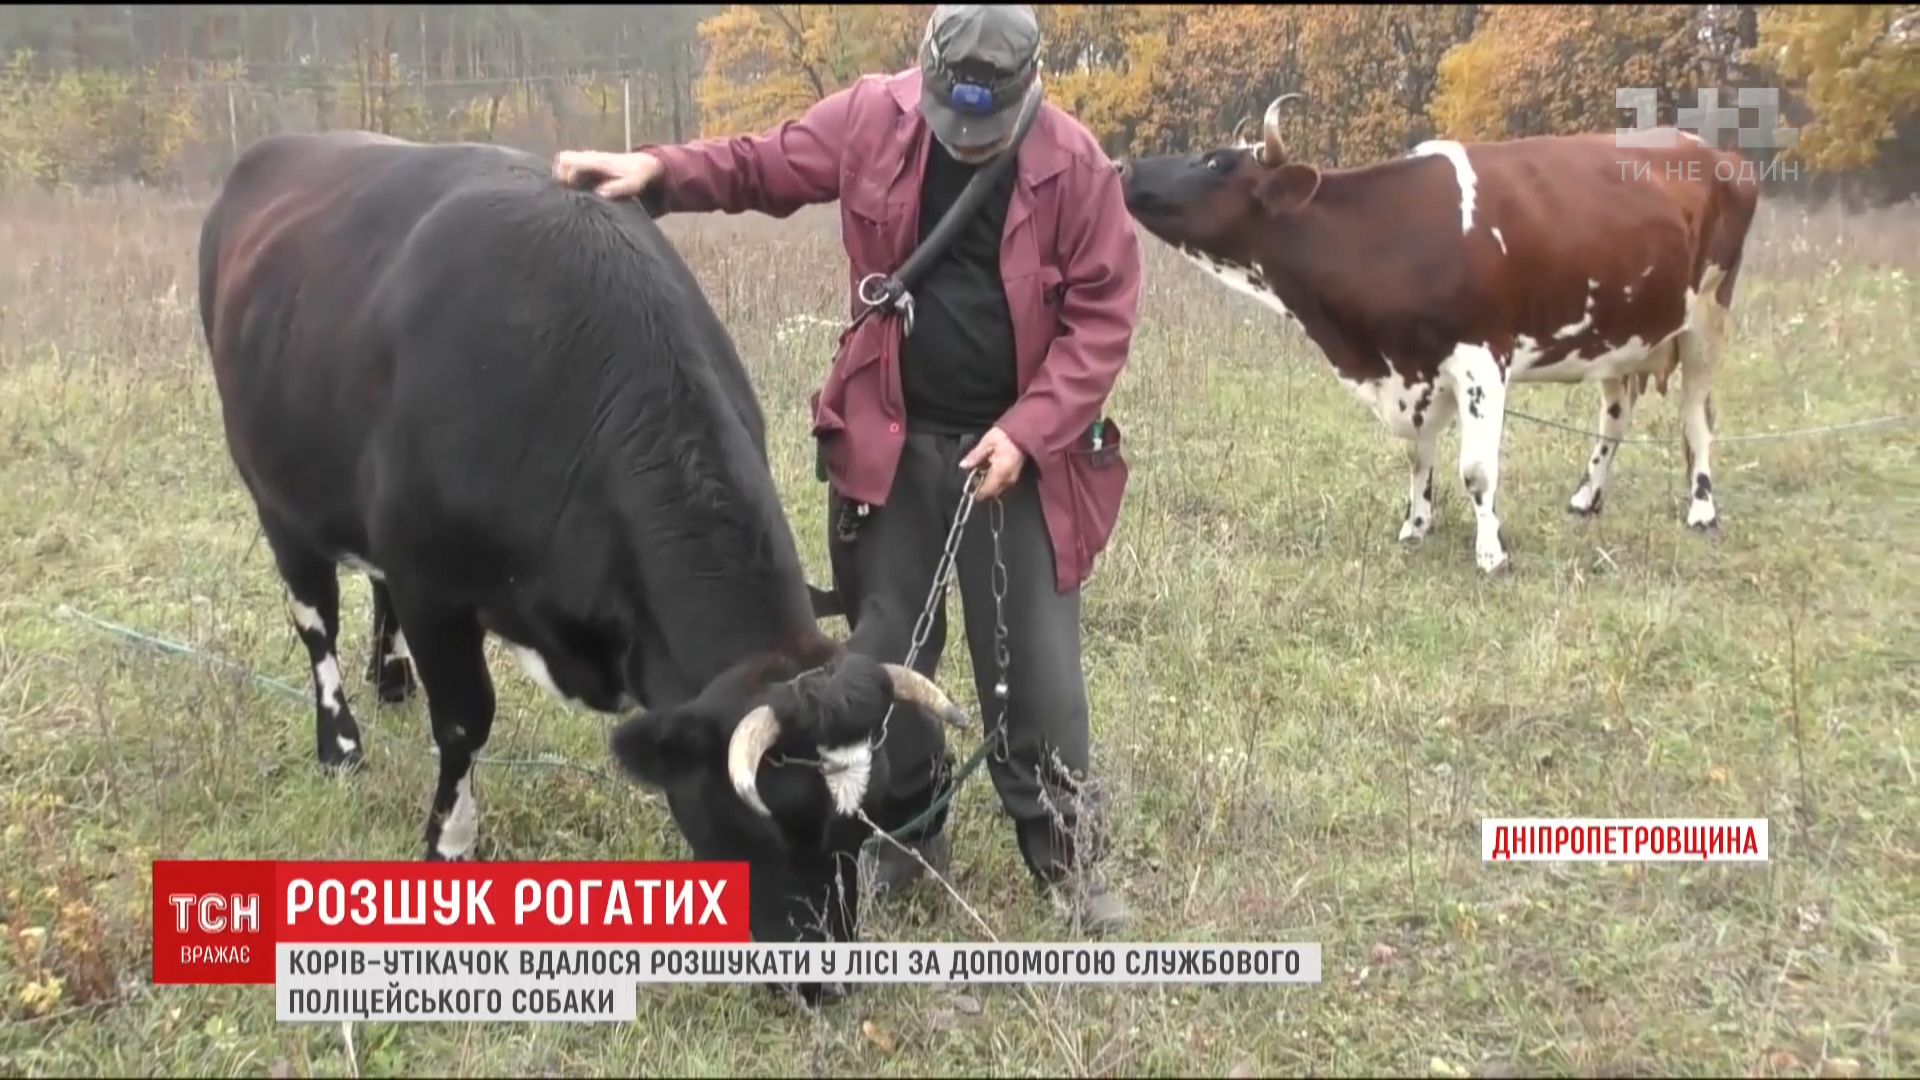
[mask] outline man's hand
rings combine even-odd
[[[1025,455],[1002,429],[996,426],[990,430],[961,461],[962,471],[970,472],[984,463],[987,471],[976,491],[976,499],[993,499],[1012,487],[1019,478],[1025,463]]]
[[[642,152],[620,154],[595,151],[562,151],[555,156],[552,169],[555,178],[567,187],[582,188],[594,183],[596,193],[604,198],[622,199],[639,196],[660,177],[663,169],[660,161],[652,155]]]

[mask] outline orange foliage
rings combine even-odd
[[[1476,9],[1449,5],[1394,5],[1291,8],[1249,5],[1208,6],[1187,19],[1162,71],[1168,103],[1186,119],[1183,141],[1210,145],[1226,140],[1242,118],[1261,116],[1267,103],[1280,93],[1299,90],[1308,96],[1289,113],[1284,130],[1293,155],[1332,165],[1365,163],[1401,153],[1432,133],[1426,113],[1441,56],[1470,33]]]
[[[1503,5],[1490,7],[1470,41],[1450,52],[1440,64],[1440,90],[1431,103],[1431,114],[1440,134],[1459,139],[1498,139],[1529,135],[1608,131],[1634,122],[1616,103],[1617,89],[1651,87],[1660,93],[1662,119],[1671,122],[1675,106],[1695,106],[1694,87],[1711,83],[1709,48],[1701,30],[1702,8],[1682,5]]]
[[[700,24],[699,34],[709,54],[695,91],[705,135],[720,135],[762,130],[805,111],[807,107],[868,73],[889,73],[911,64],[932,5],[794,5],[734,5]]]

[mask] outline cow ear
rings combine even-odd
[[[682,732],[666,715],[640,712],[617,724],[609,734],[609,749],[614,760],[631,779],[649,787],[663,787],[668,777],[683,763],[687,749],[678,737]]]
[[[1288,163],[1266,171],[1257,182],[1255,193],[1264,211],[1270,216],[1280,216],[1298,211],[1314,197],[1321,182],[1321,173],[1314,166],[1298,163]]]
[[[714,766],[724,753],[731,727],[696,700],[669,709],[635,712],[615,726],[609,736],[609,748],[615,761],[630,778],[646,787],[663,788],[672,780]]]

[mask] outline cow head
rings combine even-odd
[[[1259,141],[1238,139],[1235,144],[1188,154],[1146,157],[1119,166],[1127,208],[1144,229],[1177,248],[1197,250],[1218,259],[1243,264],[1251,261],[1262,223],[1295,214],[1312,199],[1320,184],[1320,172],[1310,165],[1288,161],[1278,124],[1283,106],[1302,95],[1290,92],[1275,99],[1266,109]]]
[[[863,654],[847,652],[827,668],[778,684],[739,722],[729,737],[726,760],[728,779],[742,801],[763,817],[775,817],[769,798],[791,807],[816,800],[820,784],[835,816],[846,817],[859,813],[868,792],[888,786],[889,756],[874,751],[892,724],[907,725],[909,711],[917,707],[957,727],[968,726],[967,718],[930,679],[903,665],[876,662]],[[770,783],[784,786],[778,795],[762,793],[760,775],[768,770]],[[770,758],[801,763],[802,770],[767,768]]]
[[[913,669],[834,646],[825,662],[804,671],[787,659],[740,664],[718,678],[690,703],[628,719],[612,735],[612,750],[625,769],[641,783],[668,789],[698,778],[725,785],[747,810],[787,832],[804,835],[860,812],[870,790],[882,790],[889,781],[887,756],[874,752],[891,724],[907,725],[906,713],[915,708],[954,726],[970,726],[966,715],[930,680]]]
[[[932,803],[949,760],[940,731],[941,722],[970,727],[965,715],[929,680],[914,671],[826,642],[815,645],[823,662],[803,670],[789,654],[738,664],[687,703],[642,714],[620,723],[610,740],[614,756],[635,780],[662,790],[696,861],[746,861],[750,868],[751,935],[758,941],[857,941],[860,847],[869,835],[868,823],[893,829]],[[792,989],[810,1006],[841,994],[835,986],[812,982],[772,990]]]

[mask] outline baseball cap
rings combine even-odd
[[[1032,8],[1025,5],[939,5],[931,15],[918,57],[923,77],[921,111],[943,143],[962,151],[987,147],[1013,134],[1023,101],[1037,86],[1040,31]]]

